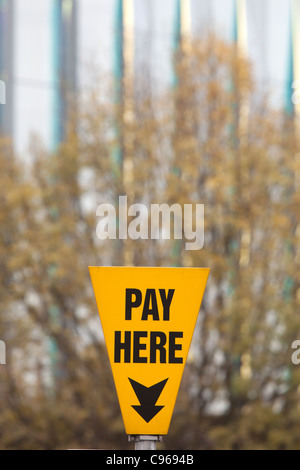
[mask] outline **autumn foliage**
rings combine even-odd
[[[291,363],[292,341],[300,338],[300,247],[300,150],[296,116],[288,116],[282,111],[271,107],[267,98],[258,92],[249,63],[239,55],[234,46],[210,37],[190,44],[176,54],[176,83],[167,89],[156,90],[155,84],[137,78],[136,91],[124,92],[123,100],[117,104],[94,87],[70,121],[68,135],[55,154],[49,154],[37,140],[32,141],[29,161],[14,154],[6,141],[2,139],[0,157],[0,339],[6,342],[8,364],[0,366],[0,447],[4,449],[130,448],[125,435],[88,270],[88,265],[190,266],[211,267],[210,275],[169,433],[161,445],[165,449],[300,449],[300,412],[299,403],[300,367]],[[205,205],[205,242],[202,250],[186,251],[181,240],[98,240],[96,236],[96,207],[103,202],[114,203],[121,194],[128,196],[128,203],[201,203]]]

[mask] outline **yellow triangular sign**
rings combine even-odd
[[[127,434],[163,435],[167,434],[193,333],[209,272],[209,268],[113,267],[89,267],[92,282],[113,374],[124,423]]]

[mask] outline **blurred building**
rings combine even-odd
[[[156,89],[173,86],[176,80],[173,64],[173,57],[180,40],[205,36],[212,31],[225,40],[236,42],[241,53],[247,56],[251,62],[259,91],[270,94],[273,105],[284,108],[288,114],[299,113],[300,99],[300,0],[87,0],[0,0],[0,79],[4,85],[5,99],[0,100],[0,133],[11,138],[18,153],[23,156],[26,152],[31,133],[38,134],[49,150],[54,151],[65,136],[67,118],[75,98],[91,85],[94,69],[113,77],[115,85],[112,99],[122,102],[124,88],[128,97],[133,92],[135,75],[146,72],[150,79],[149,83]],[[130,151],[121,145],[114,154],[116,165],[124,165],[126,185],[131,186],[130,167]],[[237,359],[238,367],[245,377],[251,374],[250,358],[245,355]],[[54,373],[60,370],[56,360],[57,348],[55,341],[50,341],[51,355]],[[59,318],[60,312],[53,304],[50,313],[53,319]],[[132,118],[132,113],[126,113],[130,108],[130,102],[124,102],[124,113]]]
[[[95,68],[119,77],[125,72],[123,59],[131,62],[131,76],[146,68],[154,85],[163,87],[173,82],[173,53],[179,33],[194,37],[201,36],[212,30],[225,39],[238,41],[251,60],[260,89],[271,94],[274,105],[284,106],[289,112],[293,111],[297,98],[297,81],[300,77],[298,64],[300,7],[298,0],[163,0],[76,0],[0,0],[0,79],[6,82],[7,97],[5,105],[1,105],[0,122],[2,133],[13,135],[16,149],[21,153],[27,148],[30,134],[35,133],[41,136],[46,145],[53,149],[63,137],[68,98],[65,91],[79,93],[88,86],[92,78],[91,70]]]

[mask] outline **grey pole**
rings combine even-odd
[[[156,450],[156,443],[162,441],[162,436],[154,435],[129,435],[128,440],[130,441],[134,441],[135,443],[135,450]]]

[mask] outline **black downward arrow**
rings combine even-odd
[[[157,406],[155,405],[168,379],[168,378],[160,382],[149,387],[147,387],[129,378],[129,380],[140,403],[140,405],[131,405],[143,419],[148,423],[164,406]]]

